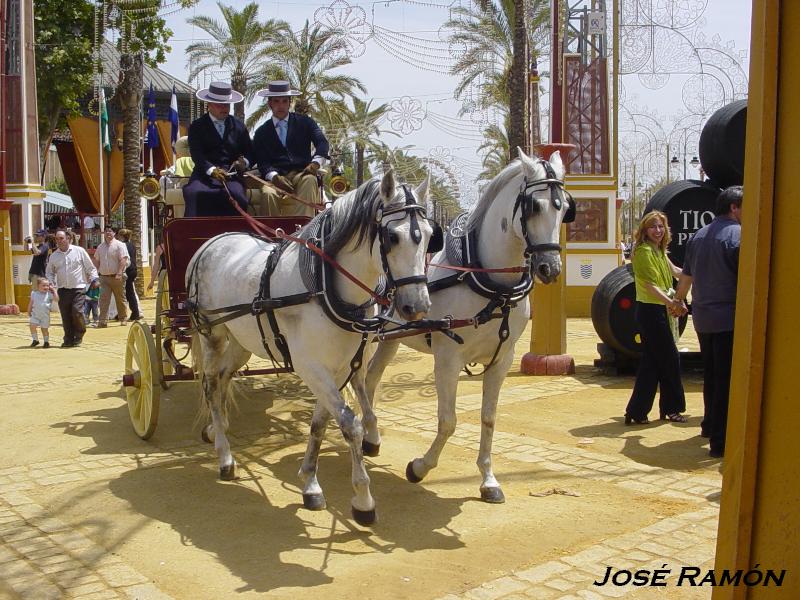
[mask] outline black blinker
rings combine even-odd
[[[562,220],[563,223],[571,223],[575,221],[576,215],[576,205],[575,201],[571,195],[567,194],[568,207],[566,212]]]
[[[444,245],[444,233],[442,227],[435,220],[429,219],[429,222],[433,230],[433,232],[427,247],[427,253],[436,253],[443,249]]]

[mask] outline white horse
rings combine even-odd
[[[456,396],[459,372],[471,363],[484,364],[482,399],[480,448],[477,463],[482,476],[481,497],[485,502],[502,503],[505,497],[492,471],[491,450],[499,392],[514,357],[514,346],[525,328],[530,315],[528,296],[534,277],[544,283],[552,283],[561,271],[559,236],[560,224],[574,218],[574,201],[563,192],[564,167],[559,152],[553,153],[549,162],[528,157],[520,151],[520,156],[490,182],[474,209],[454,221],[446,235],[445,248],[434,256],[429,273],[429,288],[432,305],[428,315],[431,319],[476,317],[477,326],[453,330],[464,342],[460,343],[440,332],[403,338],[403,343],[419,351],[433,354],[435,359],[434,373],[438,399],[438,432],[424,457],[413,459],[407,466],[406,477],[411,482],[420,482],[437,464],[444,445],[456,428]],[[373,412],[374,394],[384,370],[396,353],[400,341],[387,339],[381,342],[370,362],[365,384],[366,396],[359,399],[366,423],[365,449],[371,455],[377,454],[381,439]],[[456,271],[437,265],[478,267],[489,272]],[[518,267],[515,273],[490,271]]]
[[[316,475],[318,452],[329,417],[333,416],[351,450],[353,497],[351,505],[355,521],[369,526],[375,519],[375,505],[362,455],[363,426],[339,392],[359,367],[364,346],[376,323],[374,300],[369,293],[299,243],[276,244],[246,233],[227,233],[211,239],[200,248],[187,266],[186,279],[190,313],[198,331],[192,344],[196,367],[202,375],[202,409],[212,420],[202,433],[205,440],[214,441],[222,480],[235,478],[235,462],[226,436],[230,379],[253,354],[291,365],[317,399],[312,418],[309,445],[299,475],[304,482],[303,497],[306,508],[321,510],[326,504]],[[380,180],[374,179],[346,195],[301,230],[299,236],[313,243],[372,291],[382,278],[389,282],[395,309],[404,319],[417,320],[425,316],[430,306],[425,274],[425,252],[433,229],[424,217],[428,180],[413,191],[406,186],[397,186],[391,170]]]

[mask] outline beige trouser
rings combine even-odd
[[[99,324],[105,324],[107,321],[111,297],[113,293],[117,309],[118,318],[123,321],[127,319],[127,308],[125,296],[125,286],[126,276],[124,275],[119,280],[113,275],[100,275],[100,282],[101,290],[99,304],[100,311],[99,320]]]
[[[271,185],[266,185],[261,188],[262,194],[261,206],[257,210],[258,216],[307,216],[312,217],[316,214],[314,208],[300,203],[290,197],[285,196],[283,192]],[[295,189],[294,195],[309,202],[320,203],[318,182],[316,176],[302,171],[291,171],[285,177],[291,182]]]

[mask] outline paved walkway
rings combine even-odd
[[[593,414],[593,406],[613,396],[617,414],[632,380],[605,376],[590,368],[594,337],[588,320],[569,321],[569,345],[581,365],[577,377],[545,378],[509,377],[502,393],[500,422],[494,442],[495,464],[507,464],[509,469],[542,474],[529,481],[531,499],[546,503],[563,497],[561,511],[580,490],[600,486],[611,494],[649,503],[656,517],[631,519],[642,527],[626,528],[624,513],[607,526],[607,535],[587,535],[594,542],[571,551],[567,546],[539,561],[518,560],[519,568],[502,569],[472,585],[456,585],[443,595],[422,589],[405,597],[486,599],[642,597],[709,598],[711,589],[673,587],[680,566],[713,567],[720,482],[718,462],[705,460],[705,450],[692,440],[696,432],[664,425],[645,429],[620,428],[619,418],[610,422],[608,406]],[[76,527],[75,505],[91,490],[114,488],[116,482],[137,473],[156,472],[193,461],[213,465],[210,447],[197,441],[196,431],[154,438],[146,446],[133,436],[102,432],[102,422],[119,416],[119,385],[124,329],[112,327],[101,332],[90,330],[83,348],[74,350],[50,349],[53,369],[38,366],[35,385],[31,376],[5,370],[0,383],[0,401],[8,415],[17,398],[35,397],[40,402],[56,402],[66,390],[95,390],[84,399],[71,397],[70,418],[54,423],[43,407],[43,419],[50,426],[37,444],[21,441],[0,459],[0,598],[158,599],[207,597],[200,588],[182,594],[171,584],[155,580],[151,560],[135,560],[127,547],[114,551],[111,536],[87,514]],[[379,413],[384,436],[405,437],[422,450],[437,431],[429,360],[401,350],[398,370],[389,372]],[[280,452],[276,431],[283,447],[304,445],[307,425],[293,426],[279,414],[293,406],[277,404],[273,430],[267,436],[260,423],[244,424],[230,438],[236,453],[252,479],[275,478],[275,466],[257,458]],[[450,444],[473,458],[478,450],[480,399],[478,382],[463,383],[458,403],[459,424]],[[609,565],[617,569],[661,568],[665,563],[672,569],[667,588],[593,586]],[[3,364],[19,366],[30,360],[24,319],[0,319],[0,348]],[[274,385],[269,381],[250,379],[239,381],[239,391],[248,396]],[[697,376],[688,376],[687,389],[696,417],[700,401]],[[582,503],[574,515],[576,529],[595,518]],[[476,491],[476,473],[473,463],[461,463],[473,496]],[[312,597],[332,597],[324,587],[302,591]],[[546,535],[526,524],[522,536]],[[56,458],[26,462],[26,457],[48,458],[48,445]],[[388,589],[380,593],[363,597],[393,597]],[[536,481],[557,482],[536,489]],[[524,415],[528,421],[515,421],[511,415]],[[518,354],[526,348],[527,340],[521,340]]]

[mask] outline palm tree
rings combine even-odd
[[[527,72],[531,64],[545,51],[550,15],[549,0],[474,0],[469,6],[456,7],[452,9],[453,17],[444,25],[453,31],[449,38],[451,44],[465,48],[465,52],[452,67],[451,73],[462,76],[455,90],[456,97],[463,98],[471,91],[472,86],[480,82],[481,86],[480,93],[476,95],[474,109],[481,110],[491,107],[499,107],[508,111],[514,124],[509,130],[515,139],[509,147],[514,151],[517,145],[526,147],[528,124],[525,107]],[[524,16],[518,24],[515,14]],[[531,119],[538,119],[540,115],[530,115]],[[512,85],[520,89],[512,93]],[[513,76],[515,65],[515,55],[517,74]]]
[[[490,125],[484,130],[485,140],[479,148],[479,151],[485,152],[482,162],[484,169],[477,178],[483,180],[490,181],[509,163],[510,155],[510,147],[508,137],[506,132],[508,127],[508,118],[506,118],[504,126],[494,124]]]
[[[197,27],[211,36],[213,41],[196,42],[186,47],[191,70],[189,75],[191,79],[206,71],[224,67],[231,71],[231,86],[245,96],[245,102],[237,103],[234,107],[234,113],[237,118],[245,120],[245,104],[252,99],[258,88],[250,85],[250,81],[259,69],[263,52],[269,45],[277,42],[281,37],[290,33],[290,27],[286,21],[271,19],[262,24],[258,20],[258,4],[254,2],[246,5],[239,13],[235,8],[217,3],[224,19],[224,24],[204,15],[187,18],[187,23]]]
[[[280,42],[264,50],[261,56],[262,61],[267,65],[257,76],[257,83],[264,88],[270,80],[287,80],[293,88],[302,92],[295,104],[296,112],[316,116],[335,107],[335,100],[343,101],[347,98],[355,96],[356,90],[366,94],[366,89],[358,78],[331,72],[352,62],[346,54],[347,46],[343,39],[333,35],[332,31],[323,31],[319,25],[312,27],[307,19],[300,33],[288,32]],[[252,126],[265,116],[269,109],[265,103],[255,111],[248,120],[248,126]]]
[[[514,0],[513,41],[513,54],[509,76],[509,127],[507,131],[511,158],[516,158],[519,148],[530,154],[529,139],[530,121],[528,95],[528,53],[529,49],[526,26],[526,16],[524,10],[525,0]]]
[[[399,137],[399,134],[392,131],[385,131],[381,129],[380,124],[381,119],[389,110],[388,104],[383,104],[371,110],[372,100],[366,101],[353,96],[352,100],[353,108],[349,115],[350,131],[348,136],[355,149],[354,165],[356,177],[356,186],[360,186],[364,180],[365,161],[364,156],[367,149],[374,151],[380,148],[378,138],[385,132]]]
[[[452,17],[444,26],[452,31],[449,40],[454,47],[462,47],[466,50],[451,68],[451,73],[461,77],[455,91],[456,98],[464,98],[471,86],[482,78],[481,93],[476,100],[478,108],[486,108],[498,104],[507,108],[509,104],[509,83],[514,51],[515,4],[519,3],[525,14],[527,36],[531,62],[546,51],[549,33],[550,0],[473,0],[470,6],[458,6],[451,9]]]

